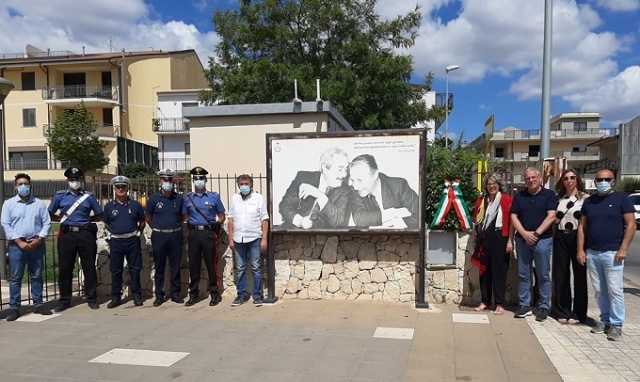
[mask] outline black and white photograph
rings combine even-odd
[[[360,132],[347,134],[271,134],[267,136],[270,159],[269,180],[272,200],[270,204],[274,232],[281,231],[293,232],[320,231],[418,231],[421,214],[419,194],[422,144],[422,131],[403,131],[390,132]]]

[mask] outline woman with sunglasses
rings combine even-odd
[[[506,277],[509,265],[510,254],[513,250],[514,230],[510,221],[510,211],[513,200],[504,190],[499,174],[490,174],[484,181],[484,193],[476,202],[473,216],[474,226],[473,232],[475,243],[475,249],[470,262],[478,267],[480,276],[481,304],[474,310],[483,311],[490,308],[493,295],[496,306],[494,315],[503,315],[504,307],[506,287]]]
[[[583,182],[577,172],[571,168],[563,172],[555,187],[559,203],[556,216],[553,249],[552,277],[553,281],[553,299],[558,321],[562,324],[574,324],[586,322],[587,306],[587,278],[586,267],[577,262],[577,230],[584,200],[588,198]],[[573,302],[570,281],[570,265],[573,272],[574,284]]]

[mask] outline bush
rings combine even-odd
[[[614,189],[620,192],[631,193],[640,192],[640,178],[628,177],[616,181]]]

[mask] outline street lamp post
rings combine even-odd
[[[5,197],[4,192],[4,164],[5,142],[5,123],[4,119],[5,111],[4,101],[10,91],[14,89],[14,85],[9,81],[2,77],[0,77],[0,105],[2,105],[2,112],[0,115],[0,212],[2,209]],[[5,244],[6,239],[4,234],[4,230],[0,230],[0,249],[3,251],[0,254],[0,277],[4,279],[6,271],[6,257],[5,253],[6,243]]]
[[[445,107],[445,113],[446,111],[445,120],[445,148],[448,149],[448,119],[450,106],[449,105],[448,75],[450,71],[458,70],[461,67],[458,65],[452,65],[445,68],[446,72],[446,84]]]

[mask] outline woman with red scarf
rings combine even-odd
[[[506,288],[506,277],[509,264],[510,255],[513,249],[514,230],[510,222],[510,211],[513,199],[508,195],[504,193],[504,188],[499,174],[490,174],[484,181],[484,194],[477,200],[473,215],[474,226],[473,230],[475,249],[470,262],[478,267],[480,276],[480,285],[482,300],[481,304],[474,310],[483,311],[490,308],[493,295],[496,306],[494,314],[501,316],[504,312],[504,307]]]

